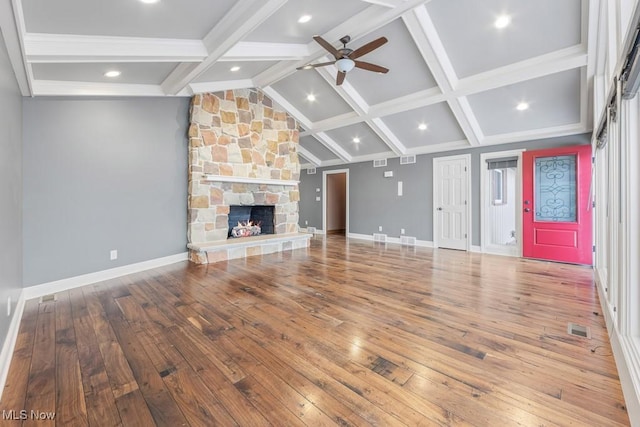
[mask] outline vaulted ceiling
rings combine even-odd
[[[196,93],[258,86],[295,117],[302,126],[300,153],[310,164],[321,166],[583,133],[592,130],[591,97],[595,25],[597,21],[595,0],[221,0],[160,0],[152,5],[138,0],[6,0],[0,5],[0,26],[24,96],[189,96]],[[344,85],[336,86],[337,70],[334,65],[296,72],[301,65],[333,60],[311,37],[319,34],[337,48],[341,37],[350,34],[352,50],[383,35],[390,41],[360,59],[390,68],[386,75],[357,69],[348,72]],[[508,16],[508,25],[498,29],[495,24],[500,16]],[[109,70],[120,71],[119,77],[105,77]],[[310,15],[308,22],[298,22],[303,15]]]

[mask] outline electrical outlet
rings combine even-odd
[[[382,226],[379,226],[378,228],[378,232],[379,230],[381,233],[382,229]]]
[[[11,307],[12,309],[11,302],[11,298],[10,295],[7,299],[7,316],[10,317],[11,315]]]
[[[401,228],[401,235],[404,235],[405,233],[405,229],[403,228]]]
[[[110,253],[110,260],[116,260],[118,257],[118,251],[116,250],[111,250]]]

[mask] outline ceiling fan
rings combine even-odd
[[[334,56],[335,60],[333,61],[315,64],[310,64],[297,68],[297,70],[305,70],[335,64],[338,69],[336,84],[341,85],[344,81],[347,73],[355,67],[370,71],[381,73],[386,73],[390,70],[386,68],[375,64],[356,60],[358,58],[382,46],[388,41],[386,37],[381,37],[366,44],[355,50],[346,47],[347,43],[351,40],[350,36],[346,35],[339,40],[343,45],[342,49],[337,49],[320,36],[314,36],[313,39],[325,49]]]

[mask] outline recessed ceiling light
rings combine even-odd
[[[354,137],[352,141],[355,143],[360,143],[361,141],[359,137]]]
[[[240,70],[240,66],[234,66],[230,68],[231,73],[232,72],[236,72]]]
[[[159,0],[138,0],[141,1],[143,3],[147,4],[151,4],[159,2]]]
[[[308,94],[306,99],[311,102],[312,102],[316,100],[316,98],[314,94]]]
[[[510,23],[512,18],[508,15],[501,15],[495,20],[494,25],[496,28],[501,29],[507,27]]]
[[[519,111],[523,111],[528,109],[529,108],[529,104],[525,102],[520,102],[516,107],[517,110]]]
[[[304,14],[306,15],[302,15],[298,20],[298,23],[305,23],[309,22],[312,18],[312,16],[307,14]]]
[[[418,127],[419,130],[426,130],[427,128],[427,124],[423,123],[420,123]]]
[[[106,77],[113,78],[117,77],[121,75],[121,72],[117,70],[111,70],[104,73],[105,78]]]

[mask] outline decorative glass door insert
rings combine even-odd
[[[577,222],[577,206],[576,155],[562,155],[560,156],[539,157],[535,159],[534,197],[535,203],[535,221],[571,222]]]

